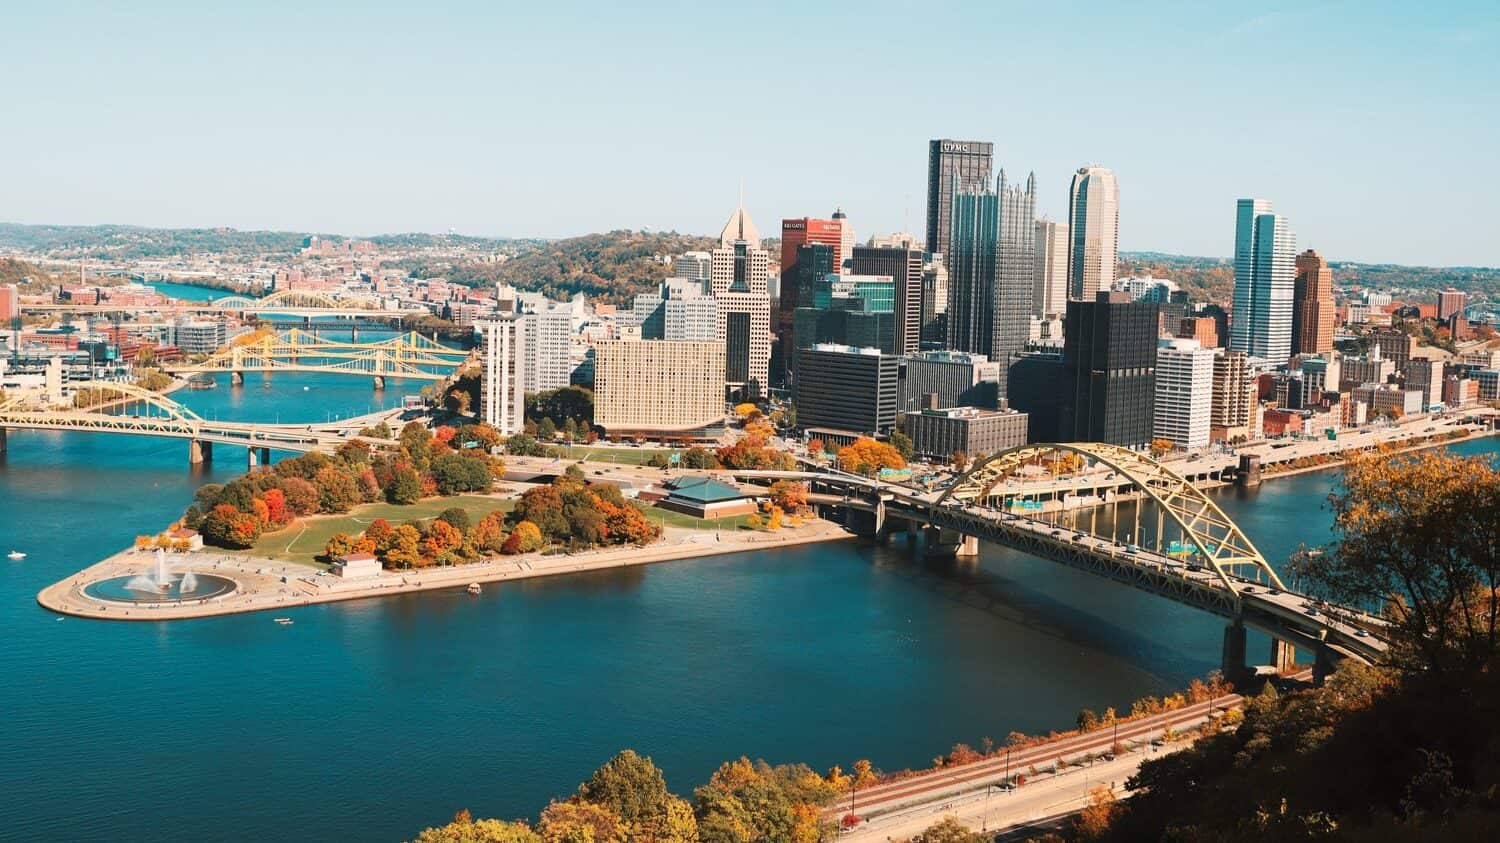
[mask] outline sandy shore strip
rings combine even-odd
[[[176,574],[187,570],[234,579],[237,587],[232,593],[217,598],[156,604],[113,602],[86,595],[83,589],[97,581],[147,572],[154,566],[154,551],[125,550],[43,589],[36,597],[41,606],[64,615],[107,620],[152,621],[187,619],[248,612],[287,610],[299,606],[451,588],[463,588],[472,583],[487,583],[568,574],[849,539],[855,536],[826,521],[815,520],[773,533],[754,531],[718,531],[669,528],[663,540],[650,546],[599,549],[576,554],[514,556],[464,565],[384,572],[372,578],[345,580],[329,572],[293,563],[204,551],[168,555],[169,569]]]

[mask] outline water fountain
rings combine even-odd
[[[128,580],[125,587],[137,591],[161,591],[170,589],[172,582],[168,568],[164,549],[158,548],[156,551],[154,569],[150,572],[137,575]]]
[[[170,571],[165,550],[157,549],[151,569],[133,576],[122,576],[94,582],[84,587],[84,593],[92,598],[113,603],[157,605],[186,601],[200,602],[224,596],[236,590],[236,584],[232,579],[208,573],[201,574],[188,570],[176,575]]]

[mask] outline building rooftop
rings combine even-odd
[[[664,485],[672,491],[669,497],[703,503],[712,503],[742,499],[748,497],[742,491],[728,484],[706,477],[686,477],[668,482]]]

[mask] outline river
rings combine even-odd
[[[29,552],[25,562],[0,561],[0,626],[8,632],[0,665],[0,704],[8,739],[0,760],[0,839],[240,840],[313,839],[404,840],[466,806],[480,816],[531,816],[623,746],[654,756],[676,792],[686,794],[722,761],[740,755],[826,766],[867,756],[884,769],[923,765],[958,742],[1068,726],[1080,707],[1106,707],[1174,689],[1218,666],[1221,623],[1212,617],[1008,550],[987,545],[976,564],[923,563],[899,547],[869,548],[848,542],[494,586],[475,599],[458,591],[303,607],[284,628],[264,613],[158,625],[61,619],[34,604],[36,591],[167,523],[188,503],[197,484],[230,478],[244,468],[236,449],[222,449],[215,467],[189,469],[185,442],[92,434],[14,432],[0,467],[0,543]],[[375,394],[364,379],[278,375],[267,390],[259,383],[174,395],[205,417],[315,422],[395,404],[405,388]],[[1329,473],[1319,473],[1220,494],[1226,508],[1273,559],[1327,536]],[[1493,448],[1490,439],[1460,449]]]

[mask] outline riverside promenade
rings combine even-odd
[[[549,576],[553,576],[848,539],[854,536],[833,524],[817,519],[772,533],[753,531],[668,529],[661,541],[644,547],[612,547],[571,554],[530,554],[461,565],[383,572],[372,577],[344,579],[328,571],[294,563],[208,551],[168,554],[168,566],[174,575],[188,571],[228,578],[236,584],[233,592],[214,598],[146,603],[115,602],[85,593],[91,583],[150,572],[155,563],[154,551],[125,550],[43,589],[36,597],[40,606],[68,616],[123,621],[164,621],[263,611],[280,611],[311,604],[371,598]]]

